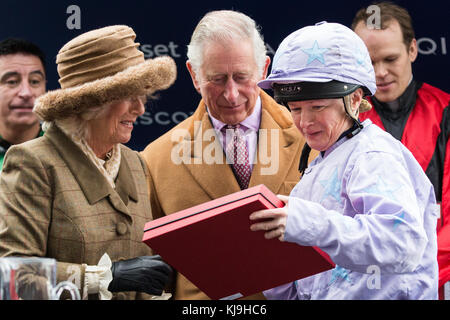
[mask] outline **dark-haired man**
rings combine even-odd
[[[0,42],[0,171],[2,167],[4,155],[10,146],[14,144],[18,144],[32,139],[42,135],[42,132],[38,118],[32,111],[35,99],[44,93],[46,89],[45,57],[41,49],[32,43],[21,39],[13,39],[9,38]]]

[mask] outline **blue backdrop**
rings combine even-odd
[[[90,0],[78,1],[61,1],[2,0],[0,14],[0,39],[12,36],[26,38],[41,46],[47,56],[48,90],[59,88],[55,60],[56,54],[65,43],[81,33],[97,28],[115,24],[126,24],[134,29],[146,58],[150,58],[161,55],[171,55],[178,65],[178,77],[174,85],[169,89],[160,93],[158,100],[150,102],[144,115],[140,117],[133,132],[133,137],[128,145],[134,149],[141,150],[149,143],[189,116],[195,109],[200,98],[194,89],[185,66],[186,56],[186,47],[195,26],[201,17],[210,10],[223,9],[235,9],[252,17],[261,27],[271,58],[284,37],[301,27],[321,21],[337,22],[350,26],[353,16],[359,8],[369,5],[370,1],[336,1],[332,0],[312,1],[218,1],[139,1],[135,0],[121,1]],[[415,79],[423,80],[448,92],[450,91],[449,62],[450,41],[449,30],[450,3],[442,0],[430,0],[428,1],[393,1],[408,9],[412,16],[419,45],[419,56],[413,66]]]

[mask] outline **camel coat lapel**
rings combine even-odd
[[[198,183],[211,199],[215,199],[224,195],[240,191],[240,188],[232,170],[230,165],[226,161],[226,157],[206,111],[206,107],[202,101],[192,119],[192,123],[188,129],[189,134],[185,138],[184,143],[189,144],[191,152],[190,161],[183,163],[194,179]],[[220,183],[217,182],[220,178]]]

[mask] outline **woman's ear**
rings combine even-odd
[[[360,105],[363,98],[363,91],[361,88],[357,88],[351,95],[351,108],[354,114],[358,114],[359,108]]]

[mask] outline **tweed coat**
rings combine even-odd
[[[151,219],[147,179],[148,171],[144,162],[138,153],[121,145],[121,162],[114,190],[106,179],[81,150],[56,126],[52,125],[42,137],[12,147],[8,150],[3,170],[0,176],[0,256],[30,256],[49,257],[57,260],[57,281],[68,280],[73,281],[79,288],[83,288],[85,265],[97,265],[103,254],[107,253],[113,261],[151,254],[151,250],[142,242],[144,224]],[[150,297],[148,295],[132,293],[118,293],[113,295],[113,299],[129,299]]]
[[[211,147],[212,139],[202,139],[201,135],[213,128],[203,100],[202,100],[193,115],[156,140],[146,147],[142,154],[147,163],[150,173],[149,178],[152,213],[155,219],[241,190],[230,166],[225,160],[225,156],[218,140],[213,141],[219,145],[221,160],[208,164],[206,159],[202,159]],[[257,153],[264,147],[271,151],[274,145],[274,156],[278,161],[278,169],[270,174],[265,174],[263,169],[271,165],[258,161],[253,167],[249,187],[264,183],[273,193],[288,195],[300,178],[298,170],[299,160],[305,140],[294,125],[289,111],[284,107],[278,104],[267,94],[261,90],[260,94],[262,105],[260,132],[266,129],[267,141],[258,140]],[[178,274],[173,294],[175,299],[207,299],[208,297],[182,275]],[[190,150],[181,163],[177,164],[177,159],[173,157],[180,150]],[[312,152],[310,159],[318,154]],[[252,298],[263,298],[262,294]],[[278,138],[273,141],[272,137]]]

